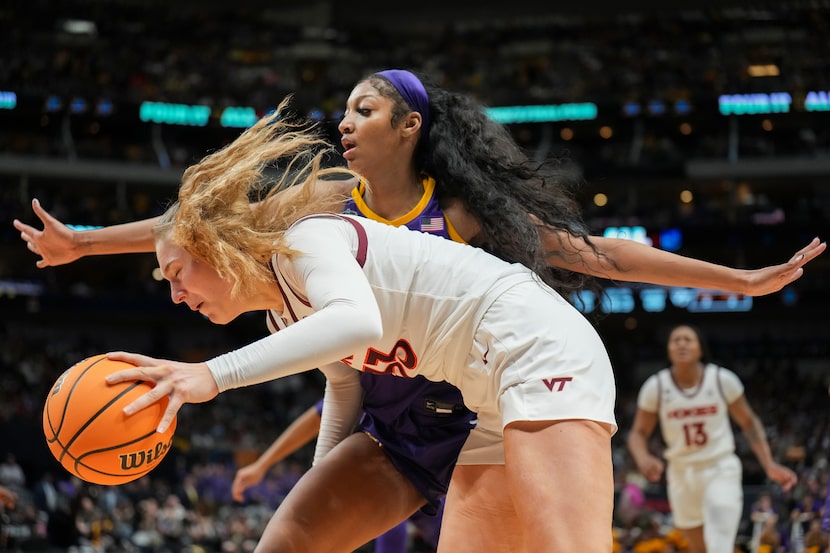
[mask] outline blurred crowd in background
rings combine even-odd
[[[565,9],[514,6],[500,17],[443,15],[441,9],[411,10],[378,18],[370,5],[357,9],[324,0],[314,0],[295,7],[265,3],[180,2],[172,6],[154,2],[44,2],[42,11],[20,1],[0,14],[5,31],[0,38],[0,86],[17,94],[20,112],[32,104],[39,113],[45,104],[52,113],[0,133],[5,148],[11,152],[158,161],[147,129],[127,137],[125,127],[139,132],[139,126],[126,120],[125,112],[145,101],[208,105],[215,109],[250,105],[262,113],[292,93],[301,109],[327,120],[337,120],[351,86],[368,72],[395,66],[424,71],[451,90],[472,94],[488,106],[551,104],[592,102],[600,107],[601,125],[612,125],[620,137],[630,138],[637,132],[634,118],[646,123],[639,155],[613,140],[594,139],[596,128],[576,133],[575,148],[592,165],[603,163],[649,167],[678,164],[684,157],[725,157],[731,148],[728,121],[717,112],[719,95],[788,92],[795,106],[788,118],[774,119],[776,133],[750,124],[742,130],[741,155],[828,155],[830,125],[811,125],[802,112],[807,91],[830,91],[830,43],[825,39],[830,21],[830,8],[826,1],[738,4],[660,11],[597,10],[591,14],[571,14]],[[207,134],[168,132],[164,136],[172,164],[185,165],[203,154]],[[519,138],[537,148],[545,141],[544,126],[523,126]],[[85,101],[91,108],[65,120],[75,99]],[[624,105],[637,102],[644,117],[625,117]],[[105,112],[93,109],[102,99],[111,107]],[[649,113],[651,102],[662,104],[664,111]],[[691,129],[679,125],[686,120],[694,121]]]
[[[187,406],[180,414],[173,449],[157,471],[129,485],[102,488],[72,479],[54,460],[42,440],[41,417],[44,394],[63,370],[89,355],[118,349],[177,359],[202,360],[265,334],[264,318],[254,314],[219,328],[169,301],[167,285],[150,278],[156,262],[151,254],[85,259],[64,267],[40,270],[11,225],[13,217],[33,222],[29,201],[35,196],[59,219],[77,225],[108,225],[157,215],[174,195],[181,169],[240,133],[212,122],[202,129],[140,123],[137,106],[144,101],[254,107],[262,114],[291,92],[300,108],[333,130],[352,85],[368,72],[393,66],[423,71],[450,90],[472,94],[488,106],[595,102],[601,116],[595,121],[512,124],[516,138],[536,156],[567,156],[586,181],[580,192],[588,224],[599,234],[610,227],[643,226],[651,237],[671,227],[683,233],[679,253],[735,266],[754,267],[782,262],[817,234],[824,239],[830,214],[830,169],[821,170],[830,155],[830,113],[803,111],[735,119],[718,114],[718,95],[789,91],[800,106],[807,90],[830,91],[830,3],[825,1],[606,15],[551,12],[498,17],[360,16],[358,7],[313,0],[291,8],[257,2],[244,6],[211,2],[33,2],[0,9],[0,91],[14,90],[19,104],[12,110],[0,109],[0,464],[0,484],[19,491],[17,507],[0,510],[0,550],[163,553],[250,552],[269,515],[311,462],[310,446],[277,467],[241,506],[229,498],[234,469],[251,460],[322,394],[322,376],[309,374],[223,395],[208,406]],[[664,553],[684,550],[673,531],[663,483],[646,483],[637,473],[623,443],[635,409],[636,390],[650,372],[665,365],[661,332],[676,322],[692,322],[704,329],[716,360],[741,375],[752,404],[767,428],[775,457],[799,472],[800,484],[786,495],[768,481],[738,432],[739,453],[744,463],[745,515],[739,549],[750,552],[753,538],[780,542],[770,553],[801,553],[818,540],[823,553],[829,536],[815,527],[823,514],[828,477],[830,344],[828,259],[818,258],[787,291],[756,300],[750,312],[693,313],[670,306],[662,312],[605,313],[595,317],[617,372],[619,433],[614,437],[617,496],[616,524],[619,552]],[[693,174],[691,161],[732,161],[725,174]],[[70,112],[72,98],[116,106],[111,113]],[[625,114],[628,101],[645,107],[656,100],[668,107],[665,114]],[[778,74],[750,77],[749,65],[778,67]],[[692,108],[683,114],[672,110],[680,99]],[[778,160],[782,163],[755,168],[753,160]],[[427,550],[413,534],[412,551]],[[695,199],[680,201],[685,190]]]
[[[223,394],[208,405],[186,405],[180,414],[172,449],[158,468],[131,484],[103,487],[78,481],[56,462],[44,442],[41,424],[44,397],[59,373],[79,360],[102,351],[124,349],[177,359],[203,359],[242,340],[262,335],[260,319],[243,321],[236,329],[208,326],[191,313],[161,312],[155,317],[141,317],[114,305],[108,313],[43,314],[18,321],[6,320],[0,338],[2,354],[0,361],[0,437],[4,454],[0,468],[0,484],[17,491],[20,497],[15,509],[3,509],[0,550],[157,553],[250,552],[269,517],[311,462],[311,444],[274,468],[263,483],[247,491],[245,504],[234,503],[229,492],[236,469],[252,461],[286,426],[322,394],[322,376],[312,373]],[[830,424],[827,407],[828,344],[803,326],[792,330],[802,335],[765,335],[761,324],[742,336],[726,315],[719,320],[692,319],[709,333],[713,357],[740,374],[746,383],[746,394],[766,426],[774,456],[798,472],[799,484],[787,494],[767,480],[741,433],[737,433],[738,453],[744,464],[745,514],[740,533],[739,551],[750,551],[750,540],[764,525],[754,525],[756,503],[770,502],[765,516],[782,546],[774,552],[796,552],[823,515],[829,474]],[[624,445],[636,405],[635,388],[653,367],[663,366],[662,341],[653,338],[664,331],[658,324],[620,333],[625,322],[610,316],[602,324],[620,386],[617,414],[620,430],[613,440],[617,498],[615,520],[619,550],[642,553],[684,551],[672,525],[663,483],[648,483],[638,473]],[[412,534],[412,552],[431,551]],[[828,533],[818,532],[826,544]],[[662,446],[655,437],[655,452]]]

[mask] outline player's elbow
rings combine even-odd
[[[368,310],[364,308],[354,310],[348,320],[350,321],[348,326],[353,339],[369,344],[375,343],[383,337],[383,320],[379,310],[375,309]]]
[[[383,321],[379,311],[371,316],[364,317],[363,324],[363,335],[365,339],[371,342],[375,342],[381,339],[383,335]]]

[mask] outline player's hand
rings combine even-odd
[[[748,287],[746,293],[752,296],[761,296],[776,292],[802,276],[804,271],[803,266],[821,254],[826,248],[826,242],[821,242],[818,238],[814,238],[809,244],[795,253],[786,263],[748,271]]]
[[[241,468],[236,472],[231,489],[233,499],[240,503],[244,501],[244,492],[248,489],[260,483],[264,477],[264,472],[256,462]]]
[[[658,482],[661,480],[665,467],[665,463],[660,459],[650,454],[643,462],[638,464],[638,470],[642,473],[645,478],[651,482]]]
[[[793,488],[793,487],[798,481],[796,473],[787,467],[774,462],[766,471],[768,477],[780,485],[782,489],[786,492]]]
[[[16,219],[12,221],[13,225],[20,233],[21,239],[25,241],[29,250],[42,257],[36,263],[37,268],[42,268],[70,263],[82,257],[80,242],[78,238],[79,232],[72,230],[50,214],[42,207],[37,199],[32,199],[32,209],[43,225],[43,229],[39,230]]]
[[[154,388],[125,407],[124,412],[128,415],[143,409],[165,397],[170,401],[157,428],[157,432],[164,432],[174,420],[179,409],[186,403],[202,403],[212,399],[218,395],[219,389],[206,363],[188,363],[157,359],[152,357],[124,352],[107,353],[108,358],[127,362],[136,365],[136,367],[122,370],[107,376],[107,382],[111,384],[127,381],[140,380],[154,383]]]

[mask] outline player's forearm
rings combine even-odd
[[[632,431],[629,435],[627,441],[627,447],[630,454],[638,467],[642,466],[647,458],[651,455],[648,449],[646,438],[639,433]]]
[[[80,256],[152,252],[156,249],[152,233],[152,228],[158,217],[133,222],[110,226],[98,229],[79,232],[76,236]]]
[[[304,444],[289,444],[282,440],[278,440],[271,444],[271,446],[257,458],[256,463],[262,470],[264,474],[269,468],[278,463],[299,449]]]
[[[326,388],[324,398],[324,404],[321,415],[319,436],[315,450],[314,464],[316,464],[353,431],[362,413],[363,397],[363,390],[358,373],[340,363],[334,363],[319,369],[326,375]]]
[[[554,254],[550,259],[551,263],[561,267],[603,278],[620,281],[637,282],[667,286],[695,287],[745,293],[748,287],[748,279],[746,270],[733,268],[676,254],[629,240],[599,237],[591,237],[592,242],[598,247],[599,255],[595,254],[585,243],[572,242],[565,249],[565,256],[561,259]]]
[[[612,278],[620,280],[644,282],[669,286],[681,286],[744,292],[747,286],[746,271],[676,254],[628,240],[599,238],[599,246],[603,252],[609,252],[609,258],[615,262],[619,269],[613,273]]]
[[[764,470],[768,471],[769,467],[775,462],[769,444],[764,428],[761,422],[757,417],[753,417],[751,425],[743,429],[744,434],[750,447]]]
[[[319,429],[319,418],[317,426],[298,426],[292,425],[287,428],[285,432],[276,439],[267,450],[260,455],[256,462],[264,472],[277,463],[289,456],[308,443],[316,436]]]

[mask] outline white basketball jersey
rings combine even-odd
[[[646,411],[658,414],[662,436],[667,448],[663,456],[668,460],[674,462],[692,463],[707,462],[734,452],[735,445],[728,406],[743,394],[743,386],[738,376],[729,370],[709,363],[704,368],[702,379],[697,387],[690,389],[680,389],[672,377],[670,369],[664,369],[649,377],[641,388],[638,399],[638,407]]]
[[[368,280],[383,315],[383,336],[372,348],[355,352],[341,361],[358,370],[411,378],[419,374],[431,380],[457,382],[462,379],[460,372],[470,351],[475,327],[486,309],[503,291],[516,284],[535,278],[526,267],[511,264],[485,253],[481,249],[402,227],[392,227],[366,218],[342,216],[315,216],[302,221],[289,231],[292,246],[303,252],[305,244],[323,234],[321,225],[340,229],[351,243],[352,251]],[[273,332],[285,328],[317,311],[306,296],[305,275],[295,275],[284,266],[282,257],[277,255],[271,263],[285,303],[282,313],[268,312],[268,327]],[[431,271],[419,271],[418,267],[431,265]],[[343,225],[343,219],[350,221],[353,225]]]
[[[220,391],[259,383],[323,366],[333,370],[337,360],[359,371],[410,378],[420,375],[435,382],[446,381],[461,389],[466,406],[478,414],[478,429],[494,437],[480,449],[487,449],[477,462],[500,463],[501,434],[505,421],[583,419],[596,420],[616,428],[613,410],[615,395],[613,371],[603,345],[593,326],[580,312],[523,265],[508,263],[480,249],[424,233],[343,214],[303,218],[285,233],[286,244],[299,255],[280,253],[270,260],[282,302],[281,310],[268,313],[271,335],[207,362]]]

